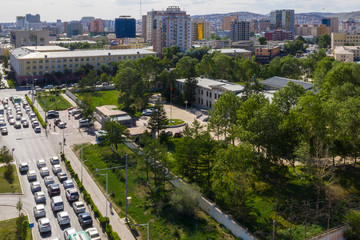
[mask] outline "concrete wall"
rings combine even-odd
[[[257,240],[257,238],[247,231],[247,229],[241,226],[229,215],[225,213],[213,203],[209,200],[202,196],[199,199],[199,207],[204,211],[214,218],[217,222],[223,225],[235,236],[244,240]],[[173,179],[175,180],[170,180],[171,184],[175,186],[176,188],[187,183],[184,182],[180,179]]]
[[[347,227],[348,226],[344,226],[339,228],[331,230],[319,236],[313,238],[310,240],[344,240],[343,234]]]

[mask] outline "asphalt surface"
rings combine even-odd
[[[59,155],[60,147],[59,142],[62,142],[62,135],[57,127],[56,132],[46,134],[43,128],[41,133],[35,133],[31,125],[31,123],[23,107],[22,109],[23,117],[27,118],[30,124],[29,128],[14,129],[14,126],[9,124],[6,118],[6,114],[4,114],[6,121],[8,131],[8,135],[4,136],[0,136],[0,146],[6,146],[10,149],[14,149],[13,154],[18,167],[19,162],[28,162],[30,170],[35,170],[37,174],[37,181],[41,182],[42,191],[45,192],[46,200],[46,215],[50,220],[52,231],[48,233],[42,234],[39,233],[38,228],[37,219],[34,218],[33,211],[33,207],[36,205],[33,194],[30,188],[30,184],[25,173],[19,175],[23,190],[24,195],[0,195],[0,204],[5,205],[14,206],[20,198],[23,203],[23,208],[28,212],[30,221],[31,222],[35,223],[33,233],[36,239],[51,239],[55,238],[64,239],[63,230],[69,227],[75,227],[76,231],[85,230],[79,224],[77,216],[72,208],[72,204],[68,202],[65,195],[65,191],[62,185],[54,174],[51,169],[50,157]],[[55,182],[60,184],[62,198],[64,203],[64,211],[69,212],[71,224],[60,226],[57,221],[56,216],[51,209],[50,198],[47,192],[47,189],[36,165],[36,160],[43,159],[45,160],[50,171],[50,176],[54,176]],[[27,91],[17,91],[13,89],[4,89],[0,91],[0,99],[16,95],[24,96]],[[93,218],[94,225],[99,231],[101,234],[100,228],[96,220]],[[17,113],[14,110],[14,105],[9,100],[9,106],[13,109],[13,113]],[[66,169],[62,162],[62,170]],[[87,212],[89,212],[88,207],[87,205]],[[80,200],[84,201],[80,196]]]

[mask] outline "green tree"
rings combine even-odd
[[[360,212],[355,210],[351,210],[345,215],[346,222],[349,226],[349,228],[345,230],[344,235],[344,236],[346,240],[358,240],[360,235]]]
[[[215,102],[213,108],[210,112],[211,117],[209,121],[210,125],[208,126],[218,135],[220,132],[224,134],[226,140],[228,132],[233,133],[230,137],[234,140],[235,136],[234,135],[234,130],[230,130],[235,128],[237,120],[237,111],[239,110],[241,102],[239,96],[238,98],[234,92],[227,91],[227,92],[221,94],[219,99]]]
[[[190,106],[192,106],[195,99],[195,92],[196,86],[198,82],[199,81],[194,78],[189,78],[191,79],[186,79],[184,83],[184,88],[183,92],[185,100],[187,101]]]
[[[292,56],[289,55],[281,59],[281,75],[282,77],[286,77],[294,79],[298,79],[302,73],[301,74],[300,64],[299,60],[296,58]]]
[[[178,186],[175,191],[171,194],[170,204],[174,207],[179,214],[184,215],[189,215],[191,216],[195,214],[198,204],[199,199],[201,196],[200,192],[200,188],[194,184],[190,185],[186,184]]]
[[[82,98],[82,102],[81,106],[83,117],[83,118],[88,119],[94,120],[94,115],[95,109],[92,98],[90,94],[85,94]]]
[[[9,164],[13,161],[13,159],[12,155],[10,151],[10,149],[9,149],[5,146],[3,146],[0,150],[0,163]]]
[[[107,131],[105,141],[110,144],[110,145],[115,147],[116,151],[118,150],[118,144],[119,144],[123,143],[125,139],[129,134],[129,130],[123,125],[119,122],[110,120],[105,122],[104,130]]]
[[[212,68],[213,70],[213,77],[217,79],[232,80],[233,80],[233,71],[234,66],[233,59],[230,57],[226,55],[222,54],[218,52],[215,52],[212,58],[212,59],[214,63]]]
[[[155,104],[154,109],[150,117],[148,124],[148,128],[149,128],[154,131],[156,131],[158,135],[162,129],[166,128],[167,123],[168,119],[166,115],[166,113],[164,109],[164,106],[160,100],[161,99],[158,99]]]
[[[189,79],[194,78],[196,75],[195,67],[198,62],[198,60],[194,58],[188,57],[190,56],[185,56],[178,61],[176,65],[176,72],[178,73],[179,77]]]
[[[292,108],[293,109],[297,104],[298,100],[305,92],[304,88],[300,85],[289,81],[286,87],[283,88],[274,93],[273,103],[279,110],[285,114],[288,114]]]
[[[208,55],[204,55],[200,62],[196,65],[195,70],[196,68],[196,73],[198,76],[211,77],[213,76],[213,68],[214,62],[212,58],[213,56],[210,54],[206,54]]]
[[[266,45],[267,43],[267,41],[265,37],[259,37],[259,40],[258,38],[260,45]]]
[[[323,88],[327,74],[332,68],[333,67],[334,59],[329,57],[323,57],[317,64],[314,73],[314,85],[315,89],[319,89]]]
[[[331,44],[331,38],[328,34],[324,34],[320,37],[319,42],[319,48],[325,48],[325,49],[329,48],[329,47]]]

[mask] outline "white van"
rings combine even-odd
[[[64,206],[63,201],[61,196],[55,196],[51,198],[51,207],[53,211],[60,211],[64,209]]]
[[[87,119],[80,119],[79,121],[79,125],[80,129],[82,127],[88,127],[93,125],[93,122],[91,120]]]

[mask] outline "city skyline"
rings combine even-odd
[[[121,15],[129,15],[136,19],[141,19],[140,14],[140,0],[130,2],[122,0],[106,0],[100,1],[90,0],[86,1],[82,0],[73,1],[69,0],[58,1],[52,0],[33,0],[29,1],[23,0],[15,0],[11,1],[2,2],[2,8],[7,10],[2,12],[0,18],[0,22],[15,22],[16,16],[23,16],[28,13],[41,15],[41,21],[54,22],[58,19],[64,21],[79,20],[84,16],[93,16],[97,18],[108,19],[114,19]],[[302,1],[301,4],[294,0],[288,1],[281,0],[267,1],[263,0],[253,1],[215,0],[210,2],[183,0],[185,1],[173,0],[168,1],[148,0],[142,0],[141,14],[144,15],[153,9],[158,10],[164,10],[169,6],[178,6],[191,15],[198,15],[244,11],[262,14],[269,14],[271,10],[282,9],[294,9],[295,13],[316,12],[350,12],[356,9],[360,9],[360,2],[357,3],[349,0],[339,1],[332,0],[326,1]]]

